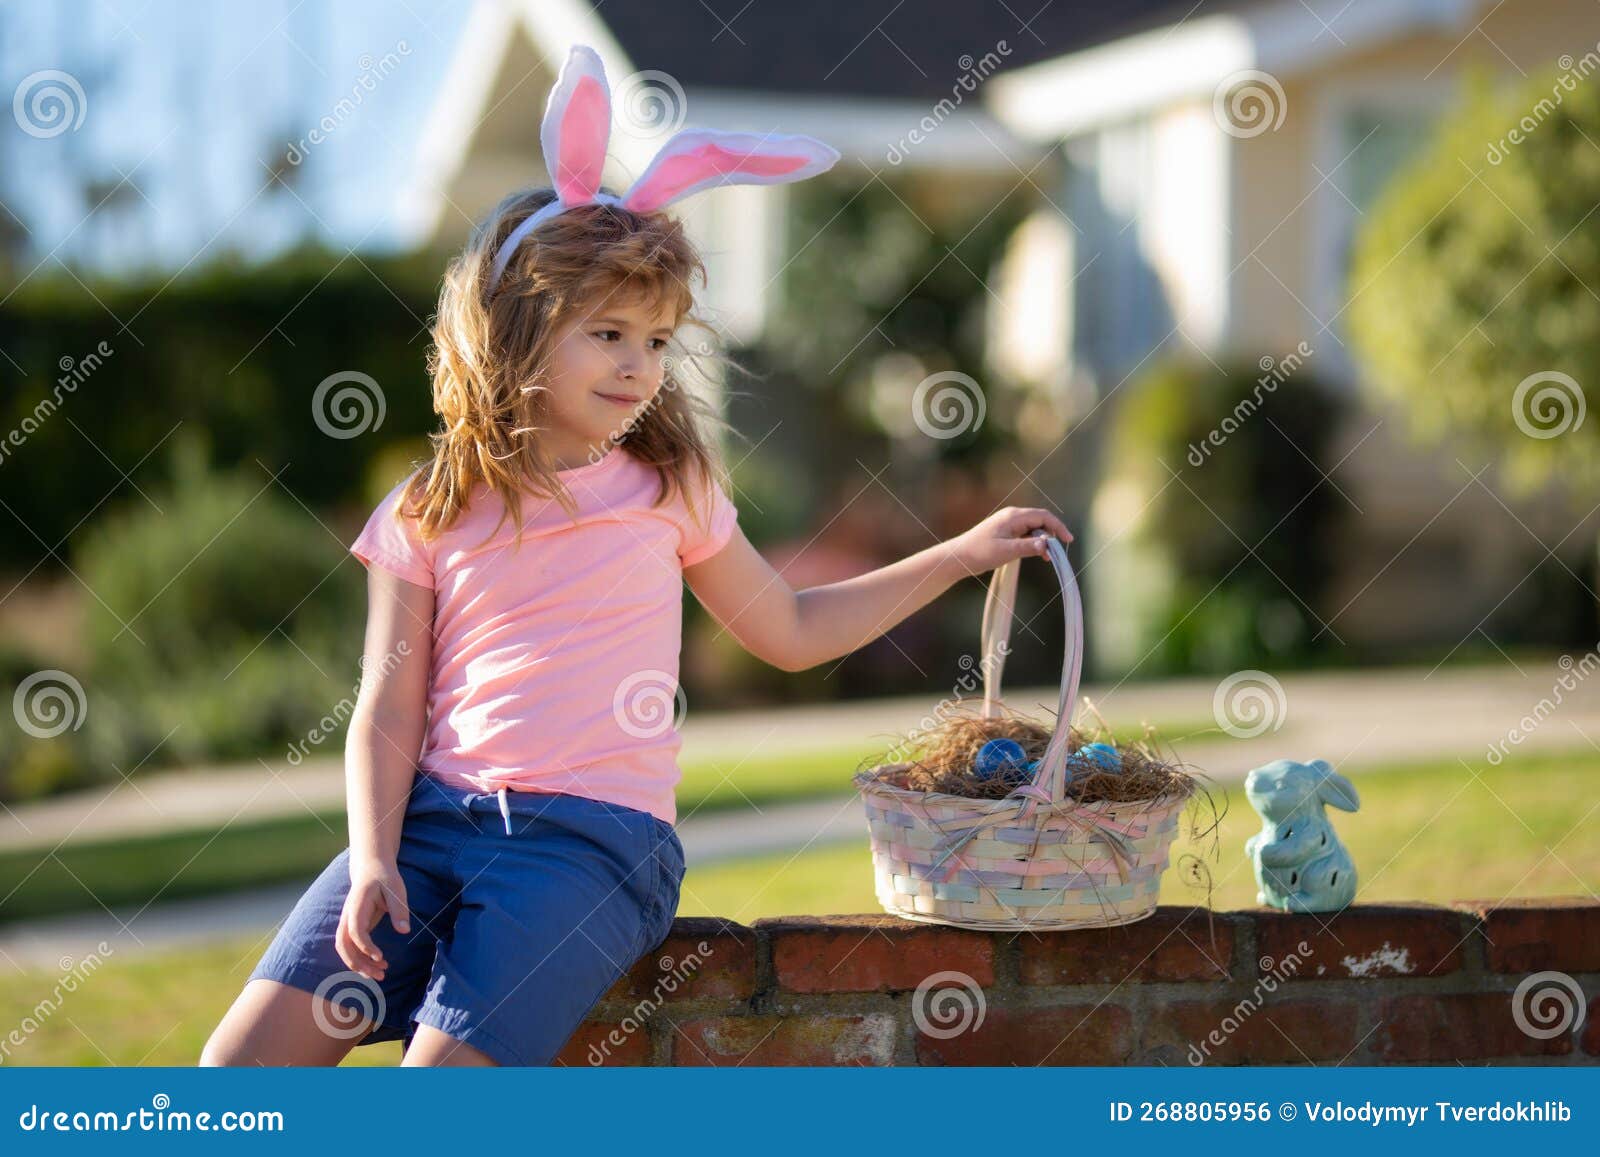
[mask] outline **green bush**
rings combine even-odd
[[[86,704],[79,696],[82,684],[71,672],[62,672],[42,656],[0,641],[0,694],[11,719],[0,730],[0,802],[39,797],[86,784],[89,780],[83,751],[82,728]]]
[[[1140,674],[1225,671],[1265,663],[1304,663],[1315,659],[1335,644],[1331,633],[1314,639],[1332,609],[1323,605],[1344,501],[1322,475],[1333,466],[1329,450],[1345,405],[1292,354],[1265,371],[1259,364],[1235,362],[1218,370],[1209,364],[1172,361],[1156,366],[1131,387],[1111,426],[1106,485],[1136,496],[1134,511],[1144,509],[1134,526],[1103,528],[1125,542],[1109,544],[1136,568],[1156,567],[1168,579],[1151,583],[1128,610],[1139,620],[1130,647]],[[1106,590],[1108,580],[1140,587],[1150,575],[1119,576],[1114,559],[1096,575],[1089,567],[1085,598]]]
[[[167,763],[283,754],[340,701],[352,697],[358,680],[365,605],[363,574],[338,538],[279,489],[265,472],[209,472],[195,443],[182,439],[175,469],[176,485],[100,520],[80,542],[75,566],[94,595],[86,621],[86,643],[92,664],[87,739],[95,766]]]
[[[436,426],[425,359],[443,256],[436,253],[348,258],[341,252],[306,248],[260,266],[218,261],[195,265],[173,281],[167,271],[136,278],[90,282],[93,297],[75,277],[39,272],[0,303],[0,346],[11,360],[0,380],[0,430],[16,432],[23,444],[5,447],[0,489],[12,517],[31,529],[0,535],[0,569],[59,575],[59,564],[40,544],[60,542],[97,517],[107,499],[133,499],[159,481],[166,439],[178,430],[204,429],[216,465],[242,469],[253,478],[263,465],[313,511],[354,499],[373,454],[395,439],[420,438]],[[353,427],[356,422],[314,402],[320,382],[343,371],[363,372],[379,384],[384,414],[356,437],[330,437],[323,426]],[[125,333],[114,318],[131,319]]]
[[[1376,392],[1400,405],[1419,441],[1451,441],[1462,458],[1492,456],[1505,466],[1508,480],[1524,490],[1558,473],[1581,494],[1600,483],[1600,422],[1582,419],[1589,393],[1600,383],[1600,297],[1600,228],[1594,215],[1600,188],[1600,86],[1549,70],[1499,93],[1478,81],[1458,110],[1440,126],[1431,147],[1394,178],[1365,220],[1352,255],[1348,323],[1352,344]],[[1565,375],[1575,387],[1554,378],[1522,384],[1547,373]]]

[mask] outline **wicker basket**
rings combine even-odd
[[[890,763],[863,770],[853,778],[865,801],[879,901],[887,912],[917,921],[988,930],[1055,930],[1128,924],[1149,916],[1155,910],[1162,876],[1187,795],[1128,802],[1082,802],[1065,797],[1069,728],[1081,674],[1083,622],[1079,591],[1063,545],[1055,536],[1036,531],[1045,538],[1066,606],[1066,645],[1057,723],[1034,780],[1000,799],[977,799],[900,787],[888,779],[911,764]],[[998,715],[1000,679],[1011,625],[1020,559],[995,570],[983,611],[984,717]]]

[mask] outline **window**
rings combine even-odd
[[[1343,324],[1349,287],[1349,266],[1355,240],[1371,208],[1392,179],[1426,148],[1435,125],[1446,110],[1450,97],[1449,83],[1442,77],[1436,86],[1365,81],[1326,93],[1319,123],[1315,169],[1307,174],[1316,206],[1313,263],[1315,325],[1327,324],[1330,330],[1309,339],[1329,375],[1353,382],[1356,370]]]

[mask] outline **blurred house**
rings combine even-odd
[[[1343,335],[1347,252],[1367,207],[1454,101],[1464,69],[1481,69],[1512,82],[1597,50],[1600,8],[1588,0],[1400,0],[1212,2],[1174,1],[1119,6],[1122,23],[1095,41],[997,76],[985,89],[988,109],[1018,137],[1063,148],[1063,160],[1048,202],[1028,225],[1002,273],[991,341],[1006,370],[1035,380],[1065,416],[1104,418],[1115,395],[1161,352],[1283,356],[1303,341],[1313,350],[1304,371],[1356,398],[1360,379]],[[1552,545],[1582,574],[1594,539],[1592,526],[1570,535],[1572,514],[1551,502],[1502,503],[1446,453],[1424,454],[1407,446],[1399,423],[1359,408],[1341,436],[1342,463],[1330,479],[1360,510],[1326,620],[1344,640],[1454,644],[1473,632],[1521,583]],[[1096,606],[1105,657],[1132,663],[1138,654],[1114,655],[1133,588],[1110,583]],[[1115,495],[1095,510],[1096,541],[1106,545],[1141,506],[1140,496]],[[1060,456],[1088,448],[1092,433]]]

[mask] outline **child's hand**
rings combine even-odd
[[[1065,543],[1073,542],[1073,536],[1056,515],[1044,509],[1008,507],[995,513],[962,534],[949,540],[946,545],[965,573],[975,575],[992,570],[1011,560],[1026,556],[1043,556],[1048,549],[1044,536],[1033,536],[1032,531],[1041,527]]]
[[[371,979],[382,981],[387,963],[369,935],[385,911],[397,932],[409,932],[408,908],[403,880],[395,863],[358,863],[352,860],[350,868],[351,882],[335,937],[336,950],[343,961],[353,970]]]

